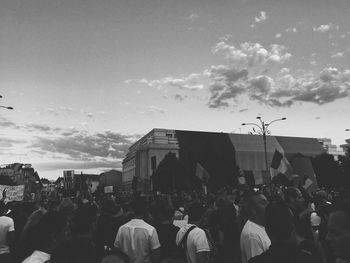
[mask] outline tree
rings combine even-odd
[[[173,190],[182,190],[185,185],[185,172],[183,167],[180,162],[177,158],[175,153],[169,152],[159,164],[156,170],[152,176],[153,185],[155,190],[159,190],[164,193],[169,193]]]
[[[339,156],[339,163],[344,176],[344,185],[349,186],[350,186],[350,147],[348,147],[346,151],[344,156]]]
[[[341,185],[343,177],[341,168],[338,163],[339,162],[335,161],[334,156],[326,153],[324,153],[315,157],[312,161],[314,170],[316,174],[317,181],[320,187],[321,186],[325,187],[328,189],[330,189]]]

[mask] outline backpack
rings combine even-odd
[[[178,247],[180,248],[180,252],[179,259],[183,261],[183,262],[187,262],[187,239],[189,234],[193,229],[197,227],[197,226],[194,225],[190,227],[180,241]]]

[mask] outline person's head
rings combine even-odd
[[[135,215],[135,216],[139,217],[143,217],[145,215],[147,208],[147,202],[145,197],[138,196],[134,198],[131,203],[131,208]]]
[[[200,221],[205,211],[205,210],[202,204],[201,203],[196,201],[196,202],[191,203],[188,207],[188,221],[191,222],[196,222]]]
[[[116,204],[112,199],[107,199],[102,202],[101,209],[101,213],[104,215],[111,215],[115,214],[117,209]]]
[[[67,224],[65,216],[61,212],[51,211],[43,215],[39,222],[33,228],[30,234],[28,242],[30,242],[31,238],[35,249],[49,251],[59,242],[63,239],[66,230]]]
[[[339,258],[345,259],[349,261],[350,259],[350,199],[346,199],[338,204],[330,214],[328,222],[328,233],[326,239],[330,244],[336,257]]]
[[[289,205],[294,209],[299,210],[297,211],[302,211],[305,205],[305,200],[301,192],[298,188],[294,187],[289,187],[285,190],[284,194],[285,202]]]
[[[102,258],[100,262],[101,263],[128,263],[130,262],[129,258],[126,254],[119,250],[115,249],[113,249],[113,250],[106,253]]]
[[[248,219],[258,223],[264,223],[265,217],[265,211],[266,207],[269,203],[266,197],[262,194],[258,192],[250,192],[246,193],[244,202],[245,204],[245,208],[247,213]]]
[[[94,245],[86,239],[76,238],[69,238],[60,243],[53,251],[50,259],[50,263],[73,263],[78,262],[91,263],[95,263],[97,259],[97,254]]]
[[[291,210],[286,206],[282,204],[270,204],[266,206],[265,219],[265,229],[272,243],[291,242],[296,242],[295,235],[295,227],[293,223],[293,216]]]
[[[95,205],[88,203],[84,204],[81,204],[76,210],[73,216],[72,223],[72,228],[71,230],[73,235],[78,236],[91,236],[94,230],[96,225],[97,215],[97,208]]]
[[[173,219],[174,215],[174,209],[167,204],[164,204],[160,206],[159,209],[158,214],[159,212],[159,219],[161,222],[170,221]]]

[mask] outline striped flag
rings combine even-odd
[[[210,175],[203,167],[203,166],[198,163],[197,164],[196,169],[196,173],[195,175],[204,183],[208,183],[209,179],[210,179]]]
[[[271,177],[272,178],[279,174],[280,173],[284,174],[288,179],[291,179],[292,173],[292,167],[291,165],[285,156],[277,150],[276,149],[270,166],[271,167],[270,171]]]

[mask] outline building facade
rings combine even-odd
[[[336,161],[337,159],[338,161],[339,156],[341,156],[345,154],[343,149],[341,147],[337,147],[337,145],[332,144],[332,142],[330,138],[318,138],[317,140],[319,141],[325,151],[329,154],[333,155]]]
[[[218,189],[228,184],[233,185],[237,182],[237,177],[241,174],[247,174],[251,177],[250,180],[255,184],[263,184],[267,174],[264,146],[262,136],[257,135],[189,131],[160,129],[154,129],[147,134],[131,146],[123,162],[122,181],[124,190],[135,190],[147,193],[153,190],[152,183],[152,175],[167,154],[171,152],[175,154],[182,168],[181,172],[191,186],[198,184],[196,177],[196,167],[201,166],[210,174],[209,186],[214,189]],[[267,136],[266,144],[267,148],[267,160],[270,165],[276,150],[283,154],[289,161],[292,165],[299,166],[294,168],[300,174],[303,181],[307,173],[303,173],[303,168],[308,167],[309,176],[317,183],[311,167],[311,159],[309,159],[325,152],[321,145],[316,138],[282,137],[284,136]],[[301,155],[304,159],[300,161]]]

